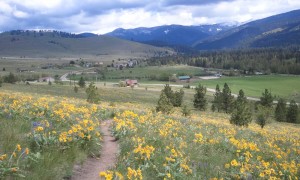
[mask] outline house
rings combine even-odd
[[[41,77],[43,78],[39,78],[39,82],[53,82],[56,80],[54,78],[50,77]]]
[[[189,80],[191,79],[190,76],[179,76],[178,78],[180,81]]]
[[[125,82],[127,86],[138,86],[138,82],[139,81],[135,80],[126,79]]]

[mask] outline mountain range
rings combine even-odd
[[[236,26],[235,25],[217,24],[212,25],[204,25],[194,26],[172,25],[167,25],[147,28],[143,27],[132,29],[126,29],[120,28],[113,31],[109,33],[105,34],[106,35],[128,40],[149,44],[159,46],[172,46],[176,45],[183,46],[191,46],[199,40],[203,40],[209,37],[217,34],[220,32],[228,30]]]
[[[170,25],[147,28],[123,29],[120,28],[106,34],[106,35],[133,41],[159,46],[173,46],[178,45],[193,48],[199,50],[212,50],[225,49],[248,48],[273,47],[281,47],[293,45],[300,45],[300,10],[295,10],[293,11],[246,23],[238,26],[237,24],[232,25],[220,24],[192,26]]]

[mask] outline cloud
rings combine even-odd
[[[241,22],[262,18],[296,9],[300,9],[300,0],[266,0],[262,1],[256,0],[159,0],[155,1],[151,0],[60,0],[0,0],[0,31],[16,29],[53,29],[77,33],[86,31],[98,33],[105,33],[120,27],[124,28],[147,27],[169,24],[196,25],[201,24],[209,24],[234,21]]]

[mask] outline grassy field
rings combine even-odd
[[[172,75],[184,75],[195,76],[204,75],[205,73],[204,69],[202,68],[183,65],[175,65],[173,66],[148,66],[144,67],[126,68],[122,69],[124,70],[119,70],[115,68],[110,68],[109,67],[107,71],[104,71],[104,76],[105,74],[106,81],[115,81],[127,79],[138,79],[143,82],[151,80],[151,78],[155,80],[155,78],[158,79],[162,77],[162,76],[166,76],[167,81],[168,77],[172,78]],[[89,75],[90,74],[86,74],[82,76],[89,80],[95,80],[96,75],[95,74]],[[77,75],[74,79],[79,79],[82,75]],[[102,77],[98,74],[98,78]]]
[[[215,89],[215,88],[218,83],[221,89],[223,87],[224,83],[228,84],[232,91],[232,92],[238,94],[239,89],[243,89],[247,96],[256,97],[260,97],[262,93],[265,89],[269,89],[272,93],[272,94],[277,96],[282,97],[289,99],[293,99],[300,103],[300,76],[277,75],[268,75],[264,76],[260,76],[238,77],[223,77],[218,79],[210,80],[202,80],[198,82],[207,87]]]

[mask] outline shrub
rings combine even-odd
[[[164,91],[163,90],[158,101],[158,103],[156,109],[157,113],[159,111],[163,113],[169,114],[172,111],[173,107],[173,106],[170,100],[166,95]]]
[[[100,99],[100,97],[97,91],[97,87],[95,86],[94,82],[92,82],[88,85],[90,86],[86,89],[87,97],[87,102],[92,103],[99,103]]]
[[[4,82],[13,84],[17,82],[17,78],[14,74],[10,72],[9,75],[5,76],[4,77]]]
[[[270,119],[272,110],[270,107],[267,107],[260,105],[258,107],[258,112],[256,116],[256,123],[262,127],[260,128],[264,128],[264,126],[268,123],[270,123],[271,119],[271,117]]]
[[[81,77],[78,83],[79,87],[84,88],[86,85],[85,81],[83,77]]]

